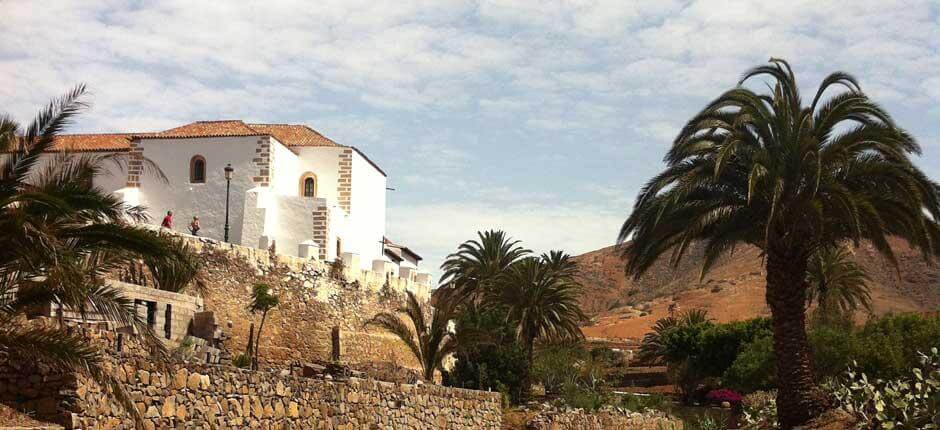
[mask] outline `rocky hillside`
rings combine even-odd
[[[582,271],[582,281],[585,289],[582,299],[582,307],[593,317],[593,324],[584,330],[587,336],[613,339],[642,337],[657,319],[667,315],[669,306],[675,304],[679,309],[704,308],[719,322],[770,314],[764,302],[764,272],[760,252],[755,248],[743,247],[717,264],[704,279],[699,279],[702,256],[701,248],[693,248],[678,268],[674,268],[664,261],[659,262],[638,281],[624,277],[624,263],[615,247],[608,247],[575,257]],[[897,240],[893,242],[901,268],[900,275],[866,243],[854,250],[854,258],[867,272],[872,279],[871,285],[875,313],[880,314],[893,311],[934,311],[940,309],[940,259],[928,264],[917,251],[913,250],[903,241]]]

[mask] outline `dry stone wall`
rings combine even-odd
[[[111,369],[128,392],[137,409],[143,417],[144,429],[181,428],[346,429],[499,429],[501,425],[501,410],[499,394],[429,385],[409,385],[351,378],[345,381],[306,378],[270,372],[254,372],[231,367],[195,365],[175,365],[162,369],[153,367],[146,359],[124,358],[113,362]],[[74,403],[76,408],[68,424],[74,428],[93,429],[133,429],[133,421],[123,409],[94,382],[79,377]]]
[[[104,353],[103,369],[125,393],[139,415],[143,429],[183,428],[188,429],[436,429],[499,429],[502,421],[500,394],[422,384],[400,384],[359,378],[335,379],[328,377],[306,378],[284,370],[253,371],[227,366],[175,362],[157,365],[135,340],[128,339],[119,350],[116,333],[75,326],[92,343],[99,345]],[[135,421],[110,389],[105,389],[85,375],[68,372],[58,372],[41,363],[25,362],[10,363],[0,360],[0,402],[44,420],[59,423],[70,429],[135,429]]]
[[[248,310],[252,286],[258,283],[267,283],[280,298],[280,305],[269,314],[264,326],[260,347],[260,359],[263,364],[282,366],[298,362],[330,359],[331,346],[330,332],[333,325],[341,328],[342,361],[350,363],[389,363],[411,368],[420,367],[400,340],[384,332],[363,327],[364,323],[378,312],[395,310],[403,301],[403,291],[411,285],[397,277],[388,281],[372,272],[346,269],[341,276],[335,276],[332,267],[322,262],[272,254],[266,250],[231,245],[207,239],[189,238],[190,242],[204,261],[203,296],[206,310],[214,312],[216,321],[228,336],[226,346],[234,355],[244,351],[252,322],[258,325],[261,315],[252,315]]]
[[[667,429],[682,430],[683,426],[681,421],[658,412],[648,411],[644,413],[636,412],[612,410],[606,410],[589,413],[579,409],[574,410],[541,412],[527,422],[526,428],[532,430],[616,430],[623,429],[646,430],[658,430]]]

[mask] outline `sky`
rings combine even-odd
[[[791,61],[802,89],[811,93],[826,74],[841,69],[857,76],[865,92],[886,108],[925,148],[917,162],[930,176],[940,180],[940,0],[881,1],[755,0],[518,1],[514,0],[376,2],[355,0],[281,1],[247,3],[223,1],[5,1],[0,30],[0,110],[26,123],[44,103],[79,83],[88,84],[92,106],[73,127],[74,132],[157,131],[197,120],[232,119],[260,122],[305,123],[338,142],[362,149],[388,173],[388,236],[424,256],[423,266],[435,272],[444,257],[479,230],[503,229],[537,252],[560,248],[575,255],[613,244],[641,185],[663,167],[661,160],[681,125],[723,91],[733,87],[743,72],[776,56]]]

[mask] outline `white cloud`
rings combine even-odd
[[[600,206],[561,203],[532,205],[521,203],[496,206],[481,202],[408,205],[403,207],[393,206],[389,208],[389,233],[391,237],[419,251],[425,259],[422,263],[422,267],[439,275],[438,268],[446,256],[455,250],[460,243],[476,237],[477,230],[500,229],[507,231],[514,238],[523,241],[523,245],[539,253],[555,249],[560,249],[575,255],[614,244],[620,227],[627,214],[615,212]]]
[[[624,1],[423,0],[392,2],[341,0],[231,3],[219,2],[106,0],[102,2],[5,2],[0,37],[0,97],[5,111],[26,122],[45,102],[81,81],[90,84],[94,106],[79,124],[82,130],[160,130],[192,120],[230,118],[306,123],[342,143],[359,146],[389,173],[392,187],[389,230],[406,243],[418,237],[417,251],[440,256],[480,229],[500,225],[536,247],[565,247],[575,253],[611,243],[625,214],[613,213],[630,207],[628,199],[659,166],[658,161],[681,124],[719,93],[735,85],[742,72],[775,56],[791,59],[805,91],[812,91],[824,74],[838,69],[856,74],[865,90],[881,102],[927,146],[925,165],[937,167],[940,111],[940,11],[933,0],[907,0],[900,6],[876,0],[658,0]]]

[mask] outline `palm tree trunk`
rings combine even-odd
[[[263,326],[266,319],[267,311],[262,312],[262,318],[260,323],[258,329],[257,335],[255,341],[254,353],[254,357],[252,361],[252,367],[255,371],[259,368],[258,363],[258,359],[260,347],[260,342]]]
[[[795,250],[772,250],[768,252],[766,263],[767,273],[766,299],[771,311],[774,336],[774,351],[776,355],[778,392],[777,397],[777,412],[779,423],[783,429],[789,429],[797,425],[803,424],[825,411],[829,405],[828,397],[819,389],[814,380],[811,351],[806,332],[806,296],[807,288],[806,275],[807,261],[806,254]]]

